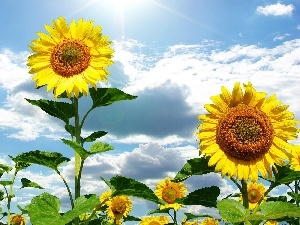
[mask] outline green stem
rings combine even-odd
[[[241,181],[242,185],[242,193],[243,201],[243,205],[247,210],[249,207],[248,194],[247,187],[247,183],[243,180]]]
[[[58,170],[56,170],[57,174],[60,176],[64,183],[67,189],[69,196],[72,208],[73,210],[74,206],[74,203],[71,191],[69,187],[69,186],[64,178]]]
[[[18,169],[16,169],[11,182],[9,189],[9,193],[7,193],[8,202],[7,203],[7,213],[8,221],[8,225],[10,225],[10,216],[11,218],[10,208],[11,200],[13,196],[13,185],[18,171],[16,170]]]
[[[174,221],[174,225],[177,225],[176,212],[175,208],[174,210],[173,208],[174,212],[174,219],[173,217]]]

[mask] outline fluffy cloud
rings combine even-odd
[[[286,5],[279,3],[270,5],[263,6],[259,6],[257,7],[257,11],[262,14],[267,15],[279,16],[286,15],[291,15],[294,9],[294,6],[292,4]]]

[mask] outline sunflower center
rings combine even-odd
[[[89,47],[80,40],[72,39],[65,39],[55,46],[53,51],[51,55],[50,62],[53,69],[56,73],[64,77],[70,77],[74,75],[79,74],[86,70],[90,64],[91,55]]]
[[[259,192],[260,191],[258,191],[254,189],[250,190],[248,192],[248,201],[253,204],[254,203],[256,203],[260,200],[261,196]]]
[[[162,195],[162,199],[169,204],[173,204],[175,200],[178,196],[178,194],[174,187],[166,187],[163,191]]]
[[[124,213],[126,210],[126,203],[124,202],[119,202],[115,204],[112,208],[112,212],[115,214],[124,214]]]
[[[229,110],[225,116],[219,120],[217,127],[216,138],[216,142],[225,153],[233,158],[245,161],[251,161],[261,157],[263,155],[268,152],[272,144],[274,135],[274,130],[270,120],[265,113],[254,107],[242,104],[240,104],[237,106],[229,109]]]

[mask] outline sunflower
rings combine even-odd
[[[209,166],[215,166],[215,172],[221,172],[222,177],[226,176],[245,181],[249,179],[255,183],[258,179],[259,171],[264,178],[272,176],[271,166],[276,169],[276,165],[286,165],[284,160],[289,159],[288,153],[293,147],[286,140],[296,139],[299,131],[295,125],[299,122],[295,120],[292,112],[287,111],[288,106],[283,104],[276,99],[276,95],[266,98],[266,92],[258,92],[253,88],[251,83],[244,84],[244,94],[238,81],[234,86],[232,94],[224,87],[221,88],[222,93],[216,96],[210,97],[214,104],[206,104],[205,109],[210,113],[197,117],[203,122],[198,128],[200,132],[196,132],[200,141],[199,147],[202,154],[209,158]]]
[[[248,196],[249,208],[253,210],[257,205],[260,200],[264,195],[265,192],[267,191],[264,185],[261,182],[260,184],[251,182],[249,184],[248,182],[247,188]],[[243,200],[242,196],[240,196],[239,201],[242,202]],[[264,197],[263,200],[264,201],[268,198]]]
[[[199,224],[202,225],[218,225],[219,224],[218,220],[216,220],[213,218],[209,218],[202,220],[203,221]]]
[[[199,224],[197,220],[193,220],[195,221],[185,222],[181,223],[184,225],[198,225]]]
[[[180,204],[176,203],[175,202],[176,199],[181,198],[186,196],[187,189],[186,189],[185,185],[181,182],[176,183],[171,181],[169,178],[166,178],[158,183],[156,186],[155,195],[159,198],[163,200],[168,204],[164,205],[160,205],[160,209],[173,208],[174,210],[178,210],[181,206]]]
[[[10,219],[10,223],[13,225],[24,225],[26,224],[26,220],[25,217],[20,214],[17,214],[13,215]]]
[[[140,225],[163,225],[168,224],[168,217],[166,216],[153,216],[149,217],[143,217],[141,220]]]
[[[106,203],[106,204],[108,207],[106,211],[108,216],[111,220],[111,222],[115,222],[117,224],[121,224],[122,222],[122,218],[127,216],[128,214],[132,209],[132,202],[129,197],[122,195],[118,196],[116,196],[109,199]]]
[[[267,221],[264,225],[277,225],[279,223],[276,221],[269,220],[271,221]]]
[[[290,162],[290,168],[295,171],[300,171],[300,147],[299,145],[295,145],[297,146],[294,146],[294,150],[292,152]]]
[[[85,21],[81,19],[76,23],[74,19],[69,27],[64,17],[60,17],[56,20],[53,20],[53,26],[45,25],[45,29],[48,31],[49,35],[41,32],[37,32],[39,38],[32,41],[33,46],[29,46],[34,53],[28,57],[27,65],[30,67],[29,73],[35,74],[33,78],[36,82],[37,87],[47,85],[47,91],[54,89],[54,96],[56,97],[66,91],[69,98],[74,94],[78,99],[79,93],[88,94],[88,83],[95,87],[98,81],[107,81],[106,77],[110,74],[105,67],[113,64],[112,57],[113,50],[110,47],[111,41],[107,41],[108,36],[102,36],[100,26],[93,26],[93,21]]]

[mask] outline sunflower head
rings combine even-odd
[[[262,203],[263,202],[267,199],[264,195],[267,190],[263,184],[261,183],[255,183],[251,182],[247,184],[247,190],[248,196],[249,208],[253,210],[257,205],[261,198],[263,197]],[[243,202],[243,199],[241,195],[238,201]]]
[[[175,208],[173,209],[178,210],[181,206],[180,204],[176,203],[175,202],[176,199],[181,198],[186,196],[187,189],[186,189],[185,185],[181,182],[176,183],[171,181],[169,178],[166,178],[158,183],[156,187],[156,189],[154,193],[161,199],[165,201],[168,204],[164,205],[160,205],[160,209],[171,208]]]
[[[290,168],[295,171],[300,171],[300,145],[295,145],[293,150],[291,154],[290,164]]]
[[[106,203],[106,204],[108,207],[106,211],[108,216],[111,220],[113,223],[114,221],[118,224],[121,224],[122,222],[122,218],[127,216],[128,214],[132,209],[132,202],[129,197],[122,195],[118,196],[116,196],[109,199]]]
[[[270,220],[265,223],[263,224],[266,225],[275,225],[280,224],[278,222],[273,220]]]
[[[276,100],[275,94],[268,98],[266,92],[258,92],[253,88],[251,83],[244,84],[244,93],[238,81],[234,86],[233,91],[229,92],[225,87],[221,88],[222,93],[216,96],[210,97],[214,104],[206,104],[205,108],[209,113],[198,117],[202,122],[197,133],[199,141],[200,153],[210,157],[209,162],[209,166],[215,166],[216,172],[221,172],[222,176],[229,175],[227,176],[246,181],[249,179],[255,183],[258,179],[259,171],[263,177],[270,177],[272,173],[271,167],[277,168],[275,164],[282,165],[286,163],[283,161],[289,159],[289,153],[293,147],[286,141],[297,138],[299,130],[295,125],[299,122],[294,119],[294,114],[286,110],[289,107]]]
[[[79,93],[88,94],[88,84],[96,87],[98,81],[107,81],[107,77],[110,73],[104,68],[114,63],[111,59],[113,51],[110,47],[112,42],[106,40],[109,38],[101,35],[101,26],[93,26],[93,21],[85,21],[81,18],[77,23],[73,20],[69,26],[63,17],[59,17],[58,19],[53,21],[53,26],[45,25],[48,34],[38,32],[39,39],[33,40],[30,47],[33,52],[28,58],[27,64],[30,68],[29,74],[35,74],[33,78],[36,82],[37,87],[47,85],[47,91],[54,89],[54,96],[56,97],[65,92],[66,92],[69,98],[74,94],[78,99]]]
[[[202,220],[203,221],[199,224],[202,225],[218,225],[219,224],[218,220],[216,220],[213,218],[209,218]]]
[[[163,225],[168,224],[168,217],[166,216],[153,216],[149,217],[143,217],[141,220],[140,225]]]
[[[13,225],[24,225],[26,224],[26,220],[24,216],[20,214],[17,214],[13,215],[10,219],[10,223]]]

